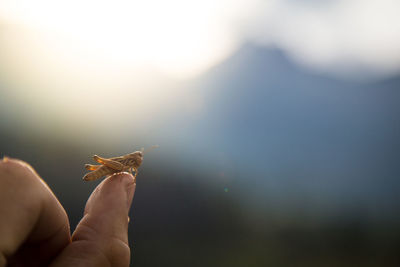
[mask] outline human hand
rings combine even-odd
[[[8,159],[0,162],[0,267],[6,266],[50,266],[54,267],[65,266],[129,266],[130,256],[127,231],[129,218],[128,213],[134,194],[136,182],[133,176],[127,173],[116,174],[105,179],[92,193],[86,204],[84,215],[71,237],[67,214],[51,190],[28,164],[18,160]]]

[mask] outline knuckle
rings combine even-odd
[[[27,163],[23,161],[14,159],[8,159],[0,162],[0,166],[1,178],[5,178],[9,177],[15,179],[25,179],[36,180],[36,179],[32,177],[38,176],[37,175],[33,168]]]
[[[130,256],[130,251],[129,247],[125,244],[122,245],[117,242],[109,242],[109,240],[78,240],[71,243],[71,246],[76,250],[75,257],[81,259],[86,259],[90,262],[96,262],[98,266],[116,266],[120,267],[125,266],[129,266]]]
[[[103,233],[101,233],[89,224],[85,222],[85,216],[79,227],[72,237],[73,243],[78,243],[82,246],[84,246],[82,250],[86,254],[98,255],[95,258],[103,258],[107,260],[110,264],[110,266],[129,266],[130,256],[130,249],[128,244],[120,238],[110,235],[106,235]]]
[[[128,245],[126,243],[119,239],[114,238],[108,243],[109,245],[107,251],[108,257],[110,258],[110,262],[115,263],[113,262],[129,263],[130,259],[130,249]]]
[[[12,200],[21,205],[21,209],[29,211],[44,202],[49,195],[41,179],[30,165],[23,161],[15,159],[8,159],[5,161],[3,160],[0,164],[0,189],[4,189],[6,190],[1,190],[3,198],[7,198],[8,201]]]
[[[39,180],[37,175],[33,168],[27,163],[23,161],[11,159],[9,159],[6,161],[3,160],[0,164],[0,178],[1,182],[5,183],[9,186],[31,186]]]

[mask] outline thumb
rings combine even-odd
[[[129,220],[128,215],[136,185],[135,177],[127,173],[119,173],[107,178],[94,190],[86,204],[84,216],[78,225],[72,237],[72,241],[56,259],[51,266],[129,266],[130,256],[130,252],[127,233]]]

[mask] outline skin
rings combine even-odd
[[[7,266],[90,266],[129,266],[130,256],[130,250],[128,244],[128,214],[136,186],[135,178],[127,173],[118,173],[107,178],[93,191],[86,204],[84,215],[71,237],[68,218],[64,209],[47,185],[27,163],[13,159],[7,159],[0,162],[0,267]]]

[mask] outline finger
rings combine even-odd
[[[5,160],[0,160],[0,212],[1,216],[0,223],[0,266],[4,266],[8,261],[8,265],[37,266],[45,265],[50,261],[65,247],[70,243],[70,232],[68,219],[65,211],[54,195],[45,183],[28,164],[18,160],[7,159]]]
[[[119,173],[105,179],[94,191],[87,202],[83,218],[78,225],[72,237],[72,242],[53,263],[51,266],[129,266],[130,254],[127,231],[128,229],[128,213],[133,197],[136,185],[134,177],[127,173]]]

